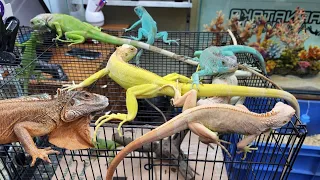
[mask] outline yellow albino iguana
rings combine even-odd
[[[111,56],[105,68],[97,72],[78,84],[68,85],[64,85],[64,90],[71,90],[88,86],[97,80],[107,75],[122,87],[126,89],[126,103],[128,114],[121,114],[121,113],[105,115],[99,118],[96,122],[97,127],[94,136],[94,140],[98,128],[104,123],[110,120],[115,119],[121,121],[118,127],[119,134],[121,135],[120,128],[126,122],[131,121],[137,116],[138,106],[137,99],[147,98],[151,98],[165,95],[173,97],[175,93],[171,87],[165,87],[168,85],[174,86],[181,90],[182,96],[192,90],[191,87],[192,79],[176,73],[169,74],[163,77],[151,72],[128,63],[127,62],[133,58],[137,52],[137,47],[125,44],[116,49],[116,50]],[[260,88],[219,84],[200,84],[198,90],[197,97],[228,96],[264,97],[281,98],[289,102],[295,109],[299,116],[299,105],[295,97],[286,91],[266,88]],[[236,68],[236,64],[229,64],[230,62],[226,63],[220,63],[231,68]],[[175,82],[179,79],[179,83]]]

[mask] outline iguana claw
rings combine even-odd
[[[246,158],[246,156],[248,152],[250,153],[254,150],[258,150],[258,148],[250,148],[250,146],[245,146],[242,150],[238,151],[237,150],[237,154],[240,154],[242,151],[244,154],[244,156],[240,159],[245,160]]]
[[[165,42],[168,43],[170,46],[171,44],[172,43],[176,43],[178,45],[180,44],[176,41],[180,41],[180,39],[176,39],[178,40],[169,40]]]
[[[62,88],[62,91],[67,91],[65,90],[70,91],[71,91],[78,88],[82,88],[81,87],[79,84],[75,84],[73,80],[73,84],[66,84],[61,86],[66,88]]]
[[[31,154],[32,158],[31,167],[35,165],[36,159],[39,158],[46,162],[51,163],[51,162],[48,156],[50,154],[59,154],[59,151],[53,150],[52,151],[51,147],[49,147],[42,149],[37,149],[36,151]]]
[[[122,121],[119,125],[118,128],[118,132],[120,136],[123,136],[120,130],[122,125],[126,122],[130,121],[128,120],[127,119],[127,114],[124,114],[118,113],[116,114],[107,114],[103,116],[102,116],[95,122],[96,128],[94,132],[93,140],[95,141],[96,140],[97,132],[98,128],[103,124],[113,119],[119,120]]]
[[[196,89],[197,90],[199,90],[199,84],[201,83],[193,81],[191,85],[191,89],[194,89],[194,86],[195,84],[196,86],[195,90]]]

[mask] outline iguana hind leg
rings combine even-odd
[[[191,83],[192,81],[193,80],[183,75],[176,73],[172,73],[170,74],[169,74],[163,77],[163,79],[170,81],[175,81],[177,80],[181,83]]]
[[[170,45],[172,43],[176,43],[178,45],[180,44],[176,41],[179,41],[179,39],[175,40],[168,40],[168,33],[165,31],[162,32],[158,32],[156,36],[156,39],[161,38],[163,39],[163,42],[168,43]]]
[[[160,89],[158,85],[152,84],[142,84],[144,85],[140,85],[132,87],[127,89],[126,94],[126,105],[128,113],[129,114],[122,114],[120,113],[101,116],[95,123],[97,125],[95,130],[93,139],[95,140],[96,138],[97,129],[104,123],[105,123],[113,119],[121,121],[118,127],[118,131],[120,136],[122,136],[122,134],[120,130],[121,126],[125,123],[131,121],[136,117],[138,109],[138,105],[137,98],[143,98],[152,97],[160,91]]]
[[[202,124],[195,122],[191,122],[193,123],[188,123],[188,126],[191,131],[199,136],[199,140],[205,144],[214,143],[221,147],[223,151],[224,150],[227,153],[230,158],[231,156],[231,155],[228,151],[221,143],[231,144],[229,143],[231,142],[224,141],[219,139],[219,138],[215,132],[213,132],[207,128]]]
[[[85,42],[85,37],[83,35],[84,32],[80,31],[69,31],[71,32],[67,32],[66,31],[65,36],[67,39],[68,40],[70,40],[70,42],[73,42],[67,46],[70,46],[76,44],[80,44],[84,42]]]
[[[240,151],[237,152],[238,154],[242,152],[244,152],[244,155],[242,159],[243,160],[245,159],[248,152],[250,152],[250,153],[254,150],[258,150],[258,148],[251,148],[249,144],[258,136],[256,135],[250,135],[246,137],[239,142],[237,143],[237,147]]]
[[[56,39],[57,40],[63,42],[70,42],[72,43],[67,46],[70,46],[75,44],[79,44],[84,42],[85,40],[85,32],[83,31],[69,31],[71,32],[66,32],[65,34],[66,40],[59,39],[62,37],[59,34]],[[60,37],[58,37],[59,35]]]

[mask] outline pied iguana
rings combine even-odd
[[[146,98],[151,98],[165,95],[173,97],[174,93],[173,89],[165,86],[170,85],[177,87],[183,95],[191,90],[191,84],[192,80],[182,75],[175,73],[169,74],[163,77],[151,72],[128,63],[135,55],[138,49],[130,45],[125,44],[117,48],[115,52],[111,56],[105,68],[97,72],[86,79],[79,84],[67,85],[63,85],[65,86],[64,90],[72,90],[77,88],[81,88],[89,86],[97,80],[107,75],[123,88],[126,89],[126,103],[128,114],[122,114],[120,113],[101,116],[96,122],[97,127],[95,133],[102,124],[110,120],[115,119],[121,121],[118,127],[119,134],[121,134],[120,129],[122,125],[126,122],[132,121],[137,116],[138,106],[137,99]],[[265,97],[282,98],[291,104],[296,110],[299,115],[299,105],[295,97],[291,94],[285,91],[273,89],[238,86],[219,84],[201,84],[198,89],[197,97],[228,96]],[[179,79],[179,83],[175,82]]]
[[[136,47],[152,51],[190,64],[195,64],[191,57],[187,57],[182,55],[178,55],[172,52],[153,46],[143,42],[127,39],[116,37],[100,31],[101,29],[85,22],[83,22],[76,18],[72,16],[64,14],[56,14],[44,13],[36,16],[30,20],[31,26],[33,29],[41,31],[50,31],[55,30],[57,33],[57,37],[54,39],[63,42],[72,42],[68,46],[75,44],[83,43],[87,39],[93,39],[97,40],[101,42],[113,44],[117,45],[128,44],[132,45]],[[64,34],[67,40],[63,40],[61,39]]]
[[[140,41],[143,37],[147,38],[147,44],[153,45],[156,39],[161,38],[163,39],[163,42],[167,43],[170,45],[172,42],[177,44],[178,45],[179,45],[177,41],[178,40],[168,40],[168,34],[166,31],[158,32],[157,28],[157,24],[151,16],[146,10],[143,6],[138,6],[134,8],[135,13],[137,14],[140,19],[136,22],[129,28],[124,31],[129,31],[133,29],[141,23],[142,27],[138,29],[138,37],[130,36],[132,37],[126,37],[133,39],[137,41]],[[139,64],[139,60],[143,52],[142,48],[137,54],[136,57],[136,64]]]

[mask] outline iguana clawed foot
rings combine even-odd
[[[258,150],[258,148],[251,148],[251,146],[245,146],[244,148],[239,151],[237,151],[237,154],[240,154],[242,151],[244,154],[243,158],[240,159],[245,160],[246,156],[248,152],[250,153],[254,150]]]
[[[107,114],[103,116],[102,116],[95,122],[96,128],[94,132],[94,137],[93,135],[94,142],[95,140],[97,135],[97,131],[100,126],[105,123],[113,119],[119,120],[121,121],[119,125],[117,130],[118,130],[119,135],[122,136],[121,130],[120,130],[122,125],[127,122],[131,120],[128,120],[127,118],[127,114],[124,114],[119,113],[115,114]]]
[[[191,89],[196,89],[198,92],[199,89],[199,85],[202,84],[201,82],[197,81],[193,81],[191,85]],[[195,88],[193,87],[196,86]]]
[[[211,139],[199,136],[199,140],[203,143],[208,145],[209,146],[213,149],[215,148],[209,143],[213,143],[216,144],[221,147],[221,149],[225,151],[229,157],[231,157],[231,153],[230,155],[229,151],[220,143],[231,144],[230,142],[219,139]]]
[[[68,84],[62,85],[62,87],[66,87],[61,90],[63,91],[71,91],[75,89],[81,88],[80,84],[75,84],[73,80],[73,84]]]
[[[40,149],[36,149],[33,153],[32,155],[31,153],[32,159],[31,167],[35,165],[36,159],[39,158],[46,162],[51,163],[51,162],[48,156],[50,154],[59,154],[59,151],[53,150],[52,151],[51,147],[46,147],[48,148]]]
[[[163,42],[170,44],[168,45],[171,45],[171,43],[176,43],[178,45],[180,44],[177,42],[181,40],[179,39],[175,40],[168,40]]]

